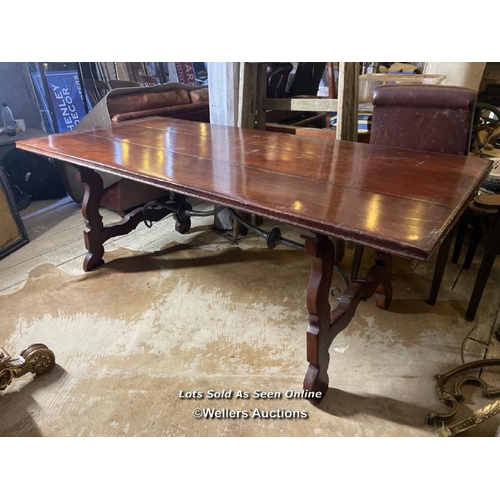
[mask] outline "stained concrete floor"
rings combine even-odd
[[[168,332],[168,346],[163,329],[155,339],[141,331],[126,347],[127,365],[98,363],[101,353],[113,353],[113,339],[99,333],[82,344],[78,337],[63,336],[58,328],[19,323],[12,332],[0,328],[0,343],[14,354],[30,342],[44,341],[57,353],[58,365],[52,373],[36,380],[29,375],[12,383],[0,396],[0,435],[110,435],[195,436],[199,435],[278,436],[434,436],[436,430],[424,422],[426,413],[446,410],[436,397],[434,376],[461,364],[461,350],[466,362],[499,355],[498,318],[500,292],[497,288],[499,265],[494,267],[475,321],[468,324],[463,317],[479,263],[481,248],[472,268],[466,272],[451,262],[447,267],[438,303],[433,308],[425,303],[434,264],[395,258],[393,275],[394,299],[390,311],[379,311],[371,300],[360,305],[354,321],[334,342],[331,350],[330,389],[319,407],[302,400],[280,400],[280,409],[308,412],[308,421],[263,420],[248,422],[231,419],[217,421],[191,418],[199,401],[180,398],[181,391],[207,392],[211,390],[274,391],[299,390],[306,367],[304,337],[306,322],[301,311],[294,311],[283,338],[267,337],[266,329],[283,304],[270,301],[265,294],[282,295],[305,292],[286,290],[296,284],[270,281],[264,288],[251,289],[258,294],[248,306],[235,320],[245,327],[226,331],[212,343],[209,330],[221,327],[202,318],[189,334],[189,319],[180,314],[179,327]],[[6,305],[8,295],[22,291],[30,272],[44,264],[56,265],[57,279],[65,280],[64,276],[80,276],[84,251],[81,237],[82,223],[79,207],[67,199],[56,202],[36,202],[22,214],[32,242],[0,262],[0,293]],[[144,227],[106,244],[107,252],[125,248],[151,253],[178,242],[207,255],[238,247],[248,252],[267,252],[262,240],[251,234],[233,246],[226,235],[211,231],[208,219],[193,219],[193,231],[185,236],[174,232],[172,219],[165,219],[149,230]],[[151,365],[146,374],[138,346],[144,342],[167,358],[170,367]],[[500,422],[497,416],[462,435],[475,436],[495,436]],[[247,400],[214,401],[214,410],[249,411]],[[469,391],[461,417],[488,403],[476,391]],[[224,305],[228,310],[245,303],[244,285],[240,297],[228,293]],[[490,369],[474,374],[500,387],[500,372]],[[199,273],[185,275],[192,285],[203,274],[204,284],[221,278]],[[187,337],[196,361],[190,361],[180,349]],[[67,314],[65,325],[78,330],[77,314]],[[263,412],[277,408],[275,400],[258,401]],[[348,271],[353,251],[348,247],[342,264]],[[285,236],[299,240],[296,230],[281,226]],[[300,262],[284,260],[301,274],[305,269]],[[81,364],[90,351],[94,372]],[[189,300],[207,301],[207,295],[188,294]],[[105,223],[116,219],[116,215],[103,209]],[[251,282],[250,270],[234,284]],[[262,349],[274,352],[266,367]],[[208,329],[208,338],[198,336],[201,324]],[[369,267],[371,252],[367,251],[362,267]],[[71,391],[71,406],[60,403]],[[184,370],[184,378],[176,375]]]

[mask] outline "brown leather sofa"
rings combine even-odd
[[[111,90],[83,119],[74,130],[79,131],[87,130],[97,126],[109,126],[110,124],[153,116],[161,116],[172,117],[196,121],[209,122],[208,87],[195,87],[174,82],[150,87],[122,88]],[[103,179],[104,190],[101,202],[102,206],[122,213],[132,208],[166,195],[166,191],[108,174],[100,174]],[[74,201],[78,203],[82,203],[84,192],[83,184],[78,180],[76,168],[72,165],[67,163],[60,163],[59,168],[68,192]]]

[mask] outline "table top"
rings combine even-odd
[[[424,260],[436,249],[461,214],[489,171],[491,161],[478,158],[400,149],[343,141],[336,141],[247,129],[241,129],[178,119],[156,117],[119,123],[80,132],[76,131],[18,142],[16,147],[82,166],[151,184],[320,233],[367,245],[389,253]]]

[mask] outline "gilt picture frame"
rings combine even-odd
[[[29,242],[29,238],[16,205],[6,174],[2,166],[0,164],[0,259],[2,259],[16,250]]]

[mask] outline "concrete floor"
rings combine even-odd
[[[58,365],[50,374],[35,379],[30,375],[13,382],[0,396],[0,435],[93,436],[434,436],[435,429],[425,423],[426,413],[446,410],[436,397],[434,376],[461,364],[461,349],[466,362],[499,355],[498,314],[500,292],[497,288],[499,268],[495,266],[475,321],[470,324],[463,319],[482,251],[469,271],[461,271],[459,265],[448,264],[437,306],[425,304],[434,264],[395,258],[393,275],[394,301],[389,311],[379,311],[372,300],[361,304],[353,322],[335,340],[331,349],[330,389],[320,406],[285,397],[286,390],[299,391],[305,370],[305,290],[310,262],[298,252],[285,249],[268,251],[262,240],[250,234],[234,246],[225,235],[210,231],[210,219],[193,219],[193,230],[186,236],[174,232],[171,218],[106,243],[108,264],[96,272],[85,274],[80,270],[83,257],[82,220],[79,207],[68,199],[34,203],[22,215],[32,242],[0,262],[0,308],[7,319],[0,328],[0,342],[13,356],[32,342],[45,342],[56,354]],[[497,416],[463,435],[494,436],[500,423]],[[239,418],[193,418],[196,409],[241,412]],[[467,392],[463,415],[487,403],[477,389]],[[252,413],[257,409],[263,414],[275,410],[298,412],[297,418],[266,418]],[[488,383],[500,385],[500,373],[486,369],[480,374]],[[281,399],[255,399],[254,391],[281,392]],[[209,391],[232,391],[232,399],[208,399]],[[342,264],[349,271],[353,249],[348,248]],[[103,209],[104,223],[116,220],[116,214]],[[281,227],[287,237],[299,239],[297,230]],[[182,397],[188,392],[205,393],[201,400]],[[118,289],[124,294],[119,301],[109,290]],[[370,264],[370,250],[362,263],[365,270]],[[236,398],[238,391],[249,393],[249,398]],[[89,301],[89,290],[98,298]]]

